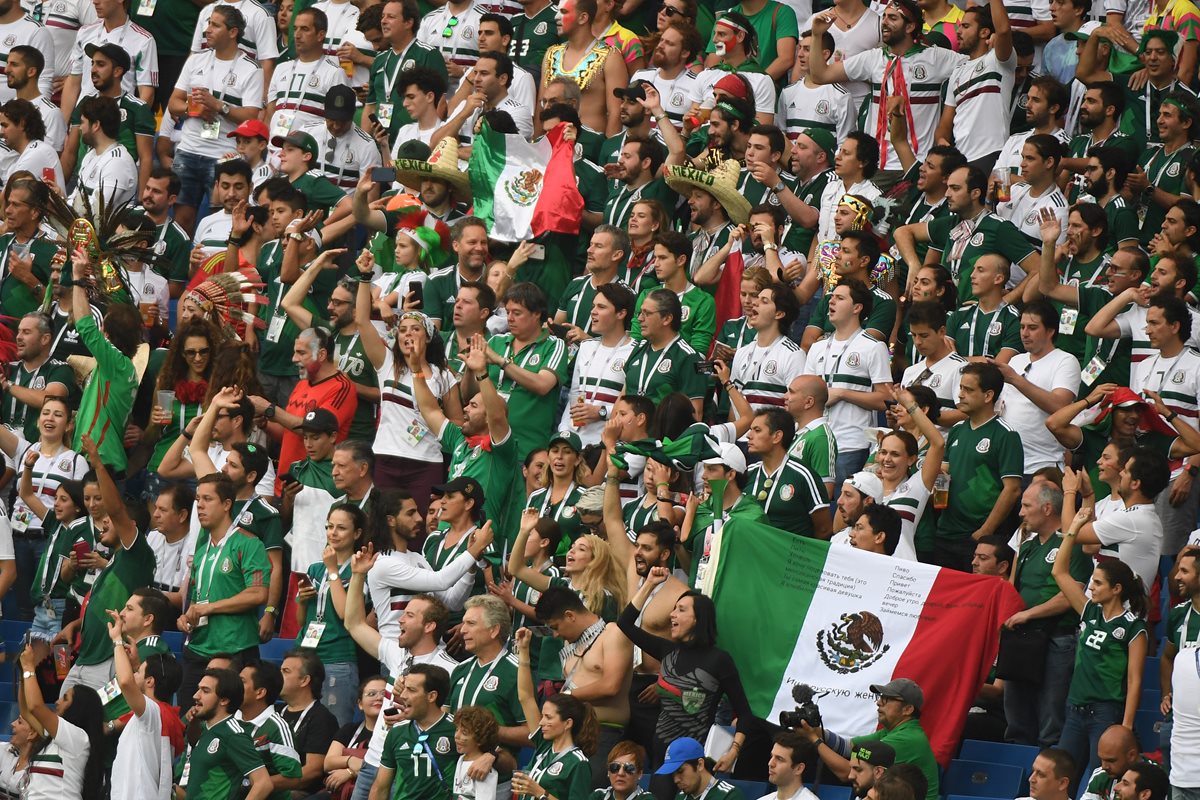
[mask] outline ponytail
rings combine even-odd
[[[599,724],[592,705],[579,700],[570,694],[559,693],[547,699],[547,703],[553,703],[561,718],[572,721],[571,733],[574,744],[590,758],[595,751],[599,741]]]
[[[1139,618],[1145,619],[1148,611],[1148,604],[1145,588],[1139,576],[1124,562],[1117,559],[1107,559],[1097,564],[1096,569],[1102,570],[1111,584],[1121,586],[1121,598],[1128,606],[1130,611]]]

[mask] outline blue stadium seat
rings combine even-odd
[[[1151,709],[1143,708],[1137,711],[1135,715],[1134,728],[1142,752],[1153,752],[1160,747],[1159,732],[1163,719],[1158,708]]]
[[[516,760],[519,769],[523,769],[528,767],[532,761],[534,753],[534,749],[530,747],[524,747],[519,750]]]
[[[644,773],[642,777],[639,781],[639,786],[644,790],[649,790],[651,775],[650,773]]]
[[[958,757],[965,760],[1020,767],[1023,778],[1028,776],[1034,759],[1040,751],[1038,747],[1025,745],[967,739],[963,741]]]
[[[17,702],[0,702],[0,731],[11,732],[11,723],[19,716],[19,710]]]
[[[275,638],[259,646],[260,657],[265,660],[277,663],[281,662],[287,652],[296,647],[295,640],[282,638]]]
[[[1143,691],[1149,690],[1154,691],[1161,691],[1160,658],[1156,657],[1146,657],[1145,664],[1142,680],[1142,687]]]
[[[941,783],[942,790],[949,795],[963,795],[971,797],[1002,798],[1010,798],[1022,796],[1023,780],[1023,769],[1019,766],[956,759],[951,762]]]
[[[161,635],[162,640],[167,644],[173,654],[178,658],[182,656],[185,636],[182,632],[172,631],[164,631]]]
[[[978,797],[963,795],[950,795],[945,798],[945,800],[1010,800],[1010,798],[990,798]]]
[[[1139,703],[1138,710],[1154,710],[1156,714],[1161,705],[1161,690],[1152,690],[1143,688]]]
[[[851,789],[849,786],[827,785],[824,784],[814,791],[821,800],[851,800]],[[807,788],[813,790],[811,783]]]
[[[9,682],[0,682],[0,702],[16,702],[15,689],[13,684]]]
[[[740,790],[745,800],[755,800],[773,792],[773,787],[766,782],[741,780],[718,776],[719,779],[725,780],[733,785]]]

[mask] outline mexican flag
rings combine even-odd
[[[826,729],[848,737],[874,731],[878,726],[872,684],[883,684],[895,678],[910,678],[923,688],[925,701],[920,720],[938,760],[944,767],[953,756],[965,717],[996,656],[1002,622],[1025,606],[1014,588],[1001,578],[977,576],[805,538],[766,525],[730,520],[715,538],[705,588],[716,604],[721,647],[733,656],[755,715],[777,722],[780,711],[795,709],[791,688],[800,683],[814,687]]]
[[[565,124],[560,124],[539,141],[531,143],[518,134],[497,134],[486,122],[474,139],[468,169],[473,197],[475,215],[488,223],[491,238],[515,243],[548,232],[579,234],[584,201],[576,184],[574,168],[574,145],[564,139]]]
[[[741,316],[740,286],[745,268],[742,246],[744,240],[739,240],[731,248],[714,295],[716,310],[716,328],[719,332],[726,321]],[[715,338],[712,346],[716,345]]]

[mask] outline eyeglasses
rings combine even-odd
[[[207,348],[191,349],[185,349],[184,352],[185,358],[192,359],[199,357],[205,357],[209,355],[211,349],[206,347]]]
[[[661,313],[661,310],[651,310],[643,308],[639,311],[638,316],[648,316]]]
[[[349,301],[341,300],[334,298],[330,298],[329,303],[331,305],[335,305],[340,306],[349,305],[352,303]]]
[[[609,774],[615,775],[623,772],[628,775],[633,775],[640,771],[638,766],[632,763],[612,762],[608,764],[608,770]]]
[[[681,10],[668,5],[664,5],[661,10],[663,14],[669,18],[673,18],[677,16],[684,17],[685,13]]]
[[[460,21],[458,17],[451,17],[448,21],[446,27],[443,29],[442,34],[443,38],[450,38],[453,34],[455,29]]]
[[[368,698],[372,698],[385,695],[385,690],[368,690],[363,693],[363,697]]]

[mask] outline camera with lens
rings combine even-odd
[[[793,729],[799,729],[802,723],[806,723],[810,728],[822,728],[822,719],[819,707],[814,699],[817,693],[814,688],[806,684],[796,684],[792,690],[792,695],[797,707],[792,711],[782,711],[779,715],[779,722],[782,727]]]

